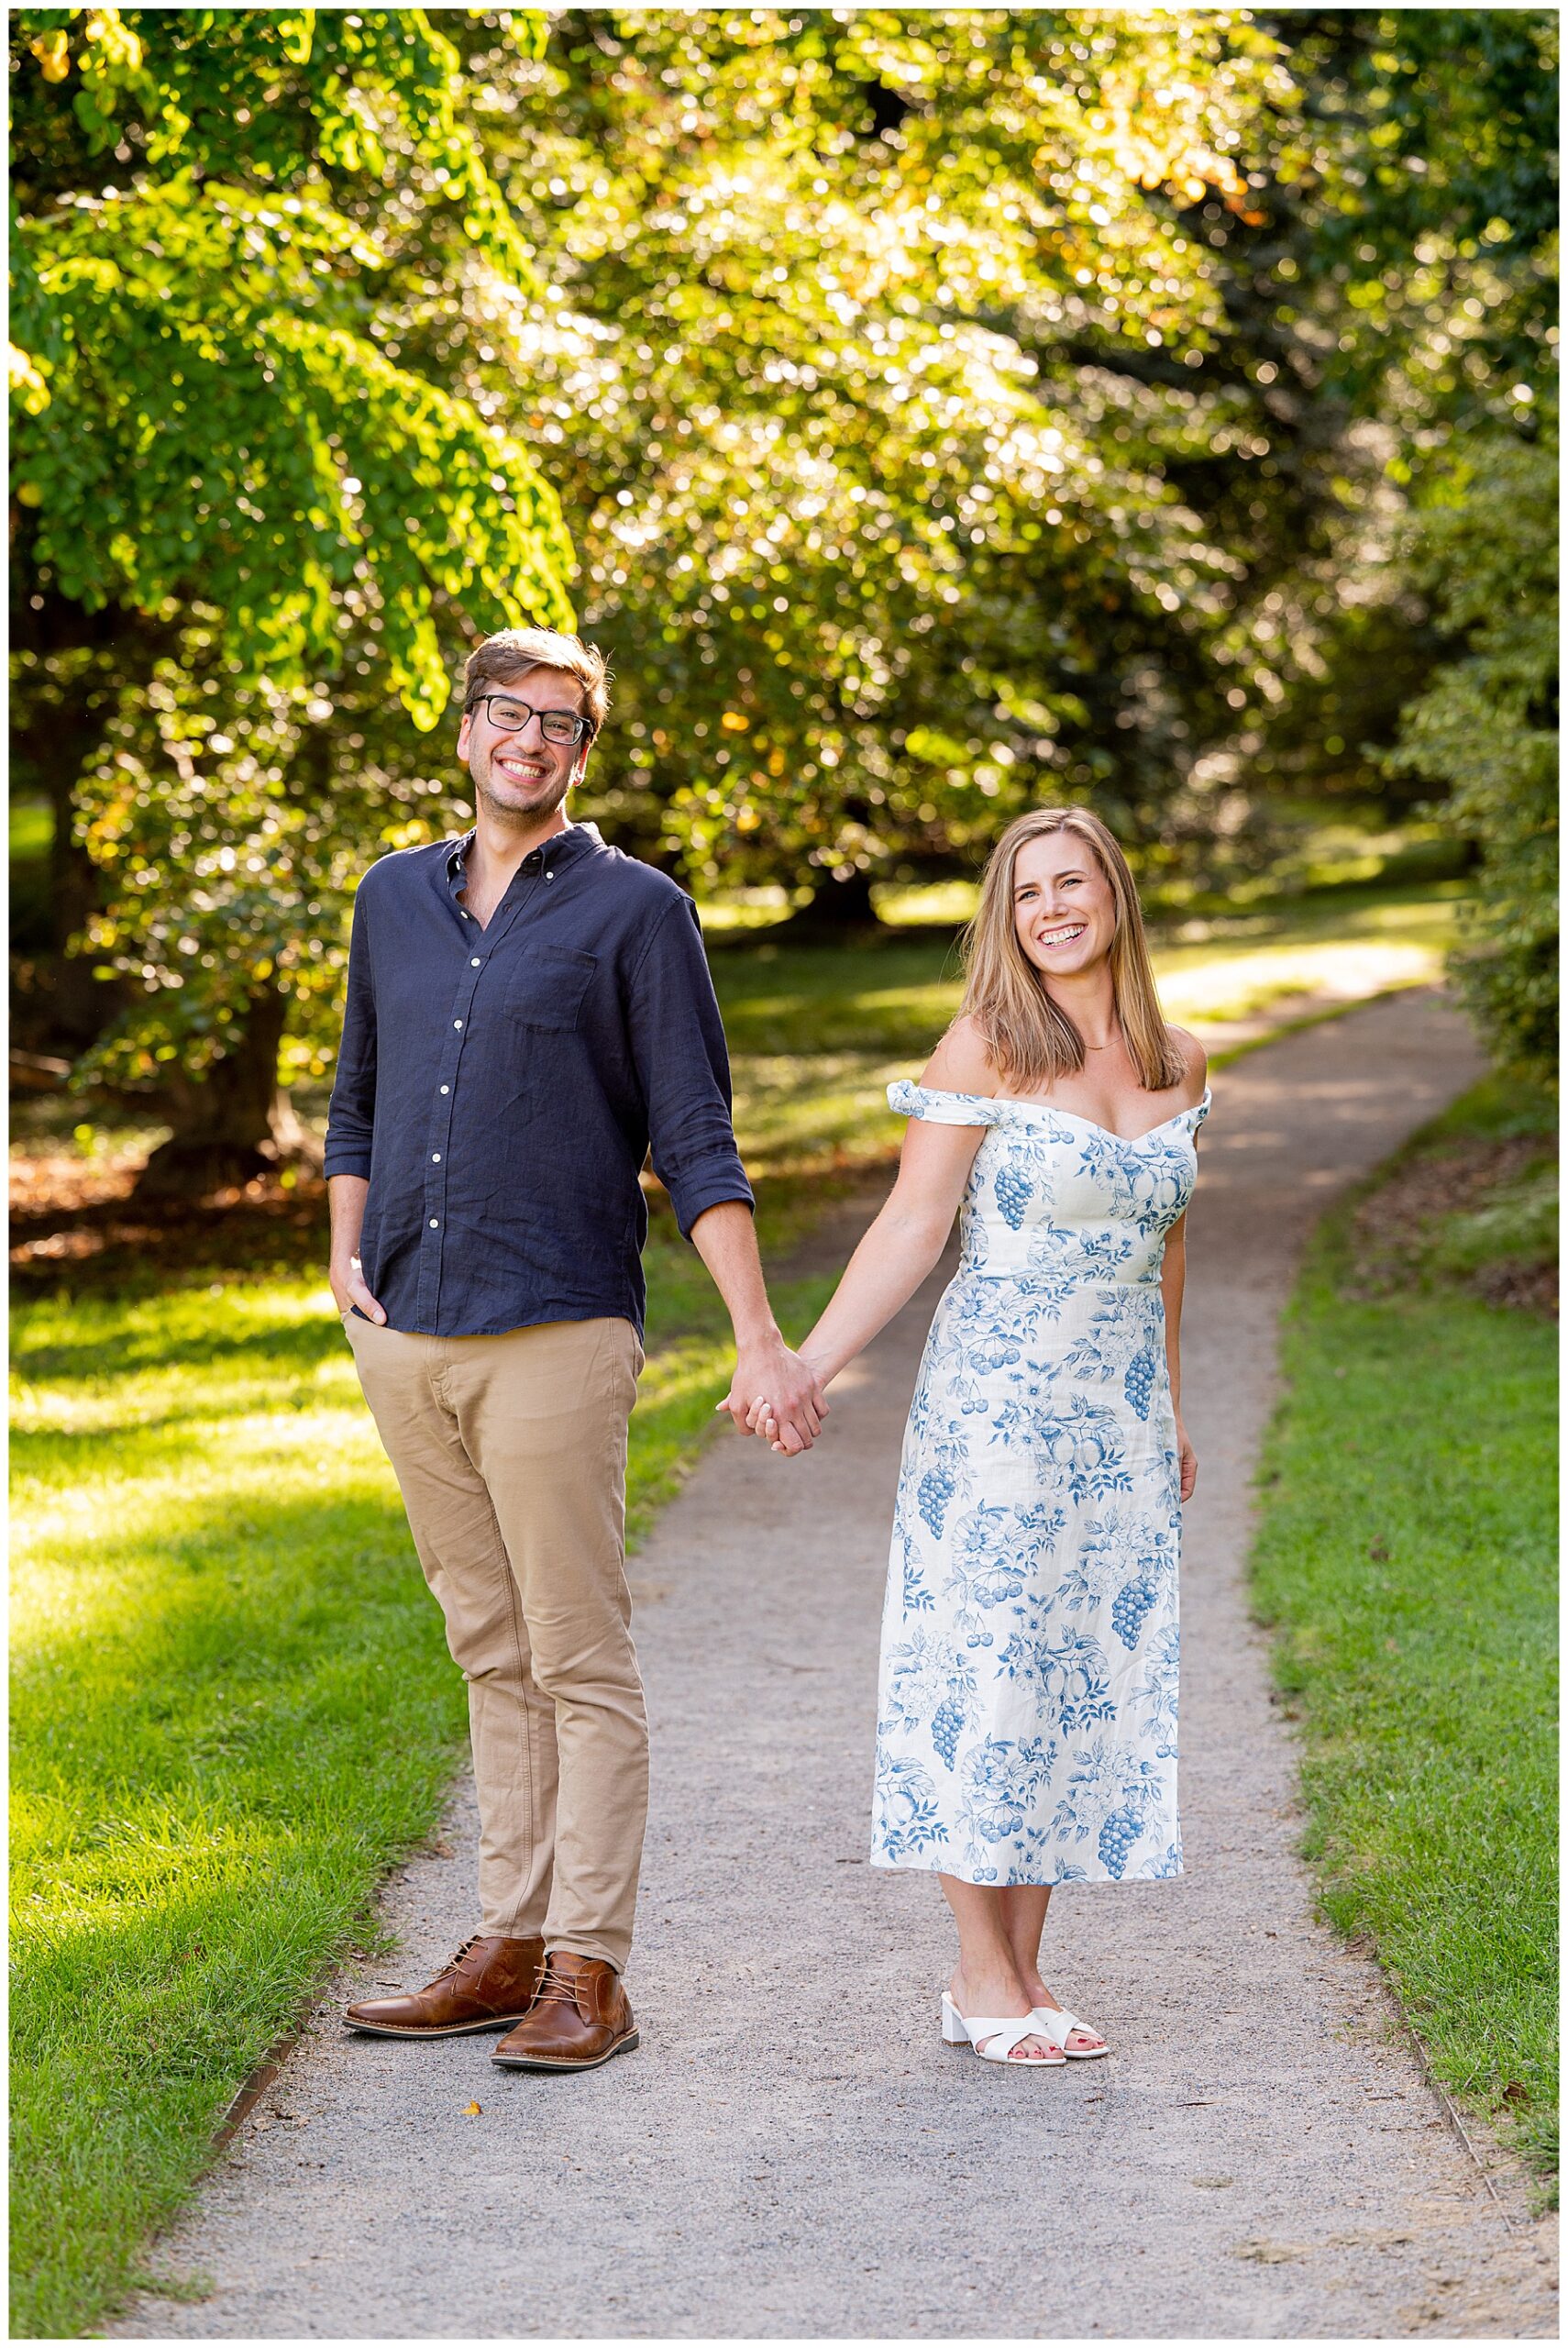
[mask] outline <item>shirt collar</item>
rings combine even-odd
[[[592,848],[603,847],[602,837],[595,823],[585,820],[570,822],[563,831],[552,836],[524,858],[519,869],[524,872],[533,872],[547,862],[551,869]],[[472,826],[460,838],[451,844],[446,861],[447,875],[457,889],[465,885],[465,861],[476,836]]]

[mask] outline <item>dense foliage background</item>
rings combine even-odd
[[[425,11],[18,9],[12,13],[15,787],[52,810],[50,891],[20,926],[22,1040],[153,1097],[176,1133],[149,1179],[194,1184],[288,1128],[274,1082],[327,1068],[353,881],[374,855],[453,828],[464,779],[451,758],[449,686],[473,637],[508,621],[574,622],[610,648],[619,682],[584,811],[698,891],[781,882],[816,920],[870,917],[875,882],[970,871],[1003,821],[1040,798],[1090,797],[1167,897],[1291,867],[1326,825],[1385,832],[1419,810],[1482,858],[1464,980],[1506,1056],[1542,1068],[1555,1023],[1554,18],[1535,11]]]

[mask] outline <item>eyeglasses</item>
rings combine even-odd
[[[543,740],[557,745],[577,745],[593,731],[590,717],[563,710],[537,710],[512,696],[485,696],[469,703],[465,714],[483,708],[493,729],[508,734],[525,728],[531,717],[537,717]]]

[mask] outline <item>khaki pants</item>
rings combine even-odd
[[[421,1565],[445,1615],[448,1648],[466,1678],[481,1830],[479,1884],[483,1932],[527,1937],[624,1969],[629,1951],[646,1808],[647,1737],[643,1692],[629,1628],[630,1599],[624,1570],[624,1484],[627,1431],[642,1357],[634,1327],[622,1318],[555,1323],[500,1335],[448,1338],[399,1332],[348,1315],[345,1321],[365,1395],[398,1479]]]

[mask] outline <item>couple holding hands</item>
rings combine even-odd
[[[961,1207],[962,1258],[937,1307],[911,1407],[894,1512],[877,1720],[872,1863],[937,1873],[957,1926],[958,1961],[940,2004],[942,2037],[987,2059],[1044,2068],[1110,2051],[1046,1987],[1038,1953],[1053,1886],[1176,1876],[1179,1514],[1197,1470],[1179,1415],[1178,1329],[1196,1134],[1209,1106],[1199,1047],[1162,1019],[1131,873],[1111,834],[1086,809],[1044,809],[1016,819],[990,855],[969,940],[965,1004],[920,1080],[889,1088],[908,1126],[896,1184],[800,1353],[786,1348],[769,1309],[731,1121],[725,1043],[691,900],[566,813],[608,708],[603,656],[576,638],[530,629],[491,637],[470,656],[458,754],[471,776],[476,824],[466,836],[386,856],[364,876],[356,901],[344,1032],[327,1130],[332,1290],[468,1694],[480,1822],[479,1931],[425,1988],[349,2007],[352,2029],[415,2039],[499,2030],[496,2063],[535,2071],[591,2069],[638,2043],[625,1985],[646,1807],[647,1734],[624,1570],[625,1439],[641,1360],[646,1154],[732,1314],[737,1360],[726,1409],[739,1427],[793,1457],[820,1434],[831,1385],[934,1269]]]

